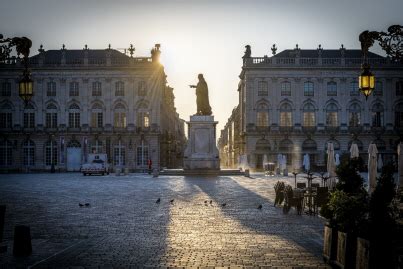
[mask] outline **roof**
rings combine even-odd
[[[341,58],[342,56],[341,49],[331,49],[327,50],[323,49],[321,52],[321,57],[324,58]],[[299,54],[301,58],[318,58],[319,54],[317,49],[299,49]],[[289,48],[288,50],[284,50],[277,54],[272,57],[287,58],[295,58],[296,56],[297,51],[294,49],[291,50]],[[350,50],[344,49],[344,57],[347,58],[361,58],[362,56],[361,50]],[[370,52],[368,52],[368,58],[385,58],[377,54]]]
[[[64,49],[66,50],[59,49],[61,50],[48,50],[34,56],[30,57],[30,59],[36,59],[43,56],[48,60],[53,60],[57,61],[61,59],[62,57],[62,52],[64,52],[66,60],[67,59],[80,59],[85,57],[85,53],[88,53],[88,58],[105,58],[107,53],[109,52],[112,59],[113,58],[125,58],[123,59],[130,58],[130,57],[114,49],[98,49],[92,50],[94,49],[83,50],[85,49],[77,50],[70,50]]]

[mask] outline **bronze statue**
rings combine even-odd
[[[197,85],[188,85],[192,88],[196,88],[196,95],[197,111],[196,115],[211,115],[212,113],[210,105],[209,106],[208,88],[207,84],[203,76],[203,74],[199,74],[198,77],[199,81]]]

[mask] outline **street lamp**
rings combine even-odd
[[[375,79],[374,75],[370,71],[370,66],[368,62],[368,57],[367,57],[369,48],[373,45],[375,41],[378,41],[381,47],[391,59],[395,62],[403,62],[403,56],[402,58],[403,48],[403,26],[399,25],[393,25],[388,28],[388,33],[383,32],[371,31],[363,31],[359,36],[359,40],[361,44],[362,55],[363,59],[362,70],[363,70],[359,78],[359,91],[365,95],[366,99],[372,93],[375,88]]]
[[[10,56],[12,50],[12,46],[16,48],[17,55],[23,55],[23,59],[24,67],[23,75],[19,83],[19,97],[23,100],[25,105],[27,105],[31,99],[33,95],[33,82],[30,72],[28,68],[28,59],[32,42],[29,38],[25,37],[21,37],[7,38],[4,39],[2,34],[0,34],[0,63],[6,62]]]

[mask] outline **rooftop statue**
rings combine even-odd
[[[196,96],[197,110],[196,115],[211,115],[212,113],[210,105],[209,106],[208,88],[207,84],[203,76],[203,74],[199,74],[198,77],[199,81],[197,85],[188,85],[192,88],[196,88]]]

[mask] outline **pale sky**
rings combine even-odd
[[[175,104],[181,117],[186,120],[196,111],[195,90],[188,87],[189,84],[197,84],[197,73],[203,73],[209,87],[210,102],[215,119],[219,121],[217,137],[238,101],[237,87],[241,70],[242,60],[245,45],[250,44],[252,48],[252,56],[261,57],[266,54],[271,55],[270,47],[276,42],[279,51],[294,48],[298,42],[300,49],[315,49],[320,43],[324,49],[338,49],[342,43],[347,48],[359,49],[358,35],[364,30],[386,30],[389,25],[396,24],[403,25],[403,0],[292,0],[240,1],[236,0],[226,1],[212,0],[190,1],[150,0],[146,1],[126,0],[71,0],[67,1],[55,0],[0,0],[0,33],[7,37],[26,36],[33,40],[32,55],[36,54],[40,44],[46,49],[60,49],[63,43],[70,49],[82,49],[86,43],[92,49],[105,49],[110,42],[113,48],[127,48],[132,42],[136,49],[135,56],[149,56],[150,50],[156,42],[161,44],[161,61],[165,68],[169,85],[175,89]]]

